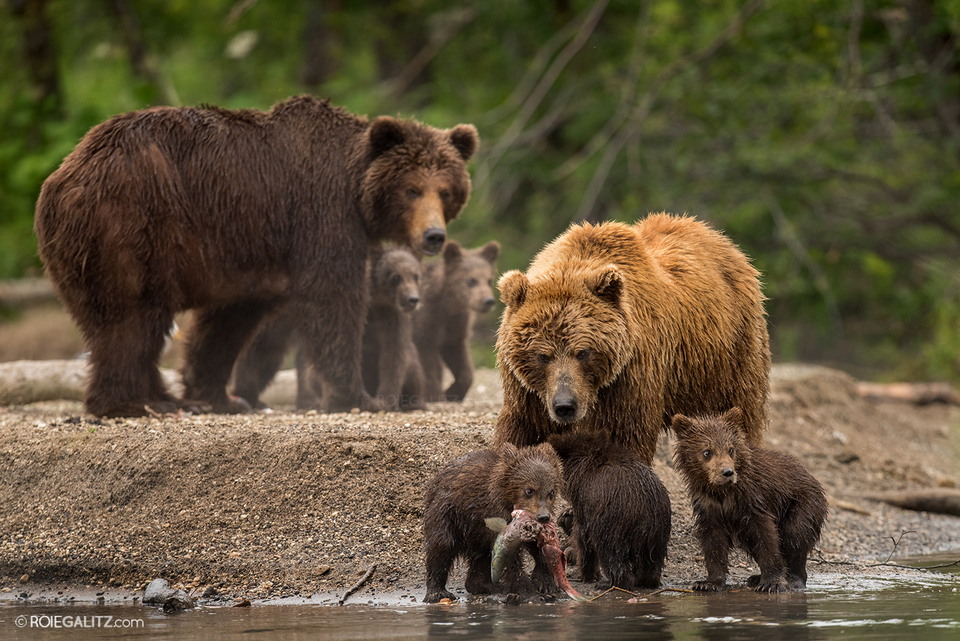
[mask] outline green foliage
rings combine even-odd
[[[12,2],[0,3],[0,128],[0,278],[36,270],[31,211],[42,181],[91,125],[119,112],[165,102],[264,108],[289,95],[313,91],[359,113],[413,116],[441,127],[471,121],[481,129],[482,149],[473,164],[475,194],[450,232],[469,246],[497,238],[503,246],[502,269],[522,268],[543,245],[576,220],[634,220],[656,210],[694,213],[724,230],[753,258],[764,277],[776,358],[817,360],[867,376],[960,378],[959,220],[953,210],[960,199],[960,78],[956,42],[960,29],[960,0],[913,3],[855,0],[653,0],[485,1],[454,3],[432,0],[239,2],[235,0],[48,0],[45,13],[59,71],[60,95],[45,95],[22,45],[27,19]]]

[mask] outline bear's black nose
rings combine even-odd
[[[537,520],[541,523],[547,523],[549,522],[551,517],[549,513],[545,513],[547,514],[539,514],[537,518]]]
[[[433,227],[427,229],[423,235],[423,251],[427,254],[436,254],[442,249],[445,242],[445,232],[442,228]]]
[[[571,398],[569,399],[555,400],[553,406],[554,412],[558,418],[572,418],[576,413],[576,402]]]
[[[419,302],[419,296],[413,295],[408,296],[404,302],[404,307],[408,310],[412,310],[416,308]]]
[[[487,311],[493,307],[495,300],[493,297],[487,297],[482,303],[483,311]]]
[[[726,477],[728,478],[733,476],[734,474],[734,470],[730,468],[725,468],[722,472],[722,476]]]

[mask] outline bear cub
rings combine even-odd
[[[548,440],[563,461],[565,496],[572,506],[573,524],[570,533],[582,581],[598,581],[598,563],[610,582],[596,585],[600,590],[613,586],[628,590],[659,587],[671,530],[671,506],[668,492],[656,473],[632,450],[615,446],[604,434],[581,432],[569,432],[549,436]]]
[[[760,574],[749,577],[747,585],[762,593],[805,589],[807,556],[819,539],[828,508],[823,488],[797,458],[787,453],[750,446],[746,441],[743,413],[735,406],[723,414],[690,418],[678,413],[673,417],[672,426],[677,438],[674,455],[675,465],[687,484],[693,506],[695,520],[694,529],[703,549],[707,578],[691,586],[698,591],[716,591],[724,588],[727,575],[729,550],[736,545],[747,552],[759,566]]]
[[[549,444],[521,448],[508,444],[500,447],[472,452],[449,464],[428,483],[425,496],[424,539],[427,578],[424,602],[434,603],[446,598],[457,599],[445,586],[455,559],[462,558],[469,563],[464,586],[472,594],[488,594],[498,590],[491,578],[492,547],[497,534],[485,525],[485,518],[500,517],[509,522],[513,509],[523,509],[535,514],[540,522],[549,522],[552,518],[555,501],[562,490],[563,477],[560,459]],[[557,587],[544,558],[534,543],[526,547],[536,561],[532,575],[533,589],[546,593],[556,591]],[[504,573],[504,586],[511,592],[527,591],[531,588],[522,573],[521,555],[517,555]]]
[[[443,261],[426,264],[424,271],[423,302],[415,315],[414,335],[423,368],[425,393],[427,402],[442,401],[461,402],[473,384],[474,368],[469,349],[473,323],[477,314],[488,312],[494,305],[493,280],[495,273],[495,263],[500,253],[500,245],[494,240],[476,249],[465,249],[454,240],[447,242],[443,250]],[[442,385],[445,368],[451,371],[454,381],[444,390]]]

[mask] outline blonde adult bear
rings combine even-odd
[[[748,441],[759,446],[767,423],[770,353],[759,273],[727,237],[694,218],[660,213],[630,225],[615,222],[575,225],[537,254],[526,274],[514,270],[504,274],[498,283],[505,308],[497,340],[498,361],[505,399],[495,427],[494,442],[526,446],[544,441],[549,435],[573,429],[606,433],[613,443],[635,450],[647,464],[653,459],[659,435],[675,413],[696,414],[721,413],[736,405],[742,409]]]

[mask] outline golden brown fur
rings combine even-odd
[[[716,413],[736,404],[743,407],[750,441],[759,445],[766,425],[770,352],[758,272],[729,239],[693,218],[656,213],[632,225],[613,223],[576,225],[541,251],[525,274],[511,270],[500,279],[501,298],[506,305],[497,340],[498,362],[504,389],[504,405],[496,424],[494,442],[524,445],[541,442],[551,433],[574,429],[608,433],[614,442],[636,450],[644,462],[651,462],[659,435],[675,412]]]

